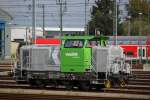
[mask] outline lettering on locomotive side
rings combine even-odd
[[[73,56],[77,57],[78,55],[78,53],[76,52],[72,52],[68,53],[65,53],[65,56]]]

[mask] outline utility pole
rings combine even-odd
[[[36,11],[35,6],[36,2],[35,1],[37,0],[32,0],[32,40],[35,40],[35,45],[36,43],[36,35],[35,31],[36,25],[36,13],[35,15]]]
[[[115,33],[116,40],[115,45],[117,45],[117,31],[118,33],[117,29],[118,25],[117,26],[118,22],[118,6],[117,8],[118,4],[117,6],[117,0],[116,1],[116,22],[115,26],[116,24],[115,29],[116,30]]]
[[[128,36],[130,36],[131,30],[131,16],[128,16]]]
[[[87,3],[86,0],[85,1],[85,34],[87,34],[87,30],[86,19],[86,7]]]
[[[150,0],[147,0],[148,6],[148,25],[149,29],[148,27],[148,31],[147,42],[149,40],[150,28]],[[147,51],[146,54],[147,63],[149,63],[148,55]],[[147,50],[148,52],[148,47],[149,45],[147,43],[146,52]]]
[[[65,2],[62,0],[56,0],[56,4],[59,5],[60,5],[60,15],[59,13],[60,19],[60,27],[59,25],[60,29],[60,33],[59,36],[63,36],[63,18],[62,20],[63,16],[63,8],[62,8],[64,4],[66,7],[66,0],[65,1]]]
[[[148,24],[150,24],[150,18],[149,20],[150,16],[150,7],[149,3],[150,5],[150,0],[147,0],[148,6]]]
[[[139,27],[139,36],[142,36],[142,13],[138,13],[139,15],[139,22],[140,20]],[[141,38],[139,41],[140,45],[139,43],[140,47],[140,61],[138,62],[142,63],[142,59],[143,51],[140,41],[141,43]]]
[[[142,14],[144,13],[138,13],[139,15],[139,22],[140,20],[139,27],[139,36],[143,35],[142,34]]]
[[[114,40],[114,44],[117,45],[117,31],[118,17],[118,12],[117,14],[118,10],[118,9],[117,5],[118,6],[117,2],[118,4],[117,0],[113,0],[114,2],[114,12],[113,10],[114,14],[113,12],[114,17],[113,18],[113,32]]]
[[[46,5],[42,4],[43,14],[43,35],[45,38],[45,6]]]
[[[25,34],[26,42],[26,46],[28,43],[28,37],[27,39],[28,33],[28,27],[26,27],[26,36]]]
[[[89,35],[89,27],[87,23],[87,5],[89,2],[89,0],[88,1],[87,3],[87,0],[85,0],[85,34]]]
[[[128,9],[128,17],[127,15],[128,23],[128,36],[132,35],[131,34],[131,18],[130,9]],[[129,4],[129,8],[131,8],[130,0],[128,6]]]

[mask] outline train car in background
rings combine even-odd
[[[60,45],[61,44],[61,40],[60,39],[52,38],[37,38],[32,41],[33,44],[42,45]]]
[[[124,53],[126,56],[126,60],[140,60],[145,61],[150,58],[150,38],[145,36],[118,36],[117,39],[117,45],[118,45],[123,48],[124,52]],[[109,45],[115,45],[115,37],[111,36],[110,35],[108,42]]]
[[[140,59],[144,61],[150,58],[150,46],[146,45],[119,45],[124,49],[124,53],[126,56],[126,60],[140,60]]]

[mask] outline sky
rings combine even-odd
[[[94,5],[95,0],[86,0],[87,4],[86,8],[86,22],[85,21],[85,0],[66,0],[67,4],[65,5],[67,6],[63,5],[63,27],[76,28],[84,28],[86,23],[89,21],[91,16],[90,14],[92,6],[93,5]],[[32,9],[31,4],[32,6],[32,0],[0,0],[0,7],[12,15],[13,19],[11,23],[16,26],[23,26],[30,27],[32,24]],[[60,6],[56,4],[56,1],[58,0],[35,0],[36,2],[36,26],[41,27],[42,27],[43,19],[43,9],[41,6],[43,3],[45,7],[45,26],[48,27],[59,27],[60,25],[60,15],[59,17],[60,10],[59,12]],[[124,9],[124,5],[123,4],[128,2],[128,0],[118,0],[121,2],[120,5],[119,9],[122,9],[122,15],[124,15],[119,17],[125,18],[123,17],[127,15],[127,13]],[[61,0],[64,2],[65,4],[65,0]]]
[[[0,0],[0,7],[4,9],[4,10],[8,12],[12,15],[13,19],[11,23],[13,23],[13,25],[23,26],[27,26],[27,27],[32,25],[32,8],[31,6],[32,0]],[[85,25],[85,0],[66,0],[67,2],[66,7],[64,4],[63,7],[63,27],[73,27],[77,28],[84,27]],[[36,0],[36,24],[38,27],[42,27],[43,19],[43,9],[41,6],[43,3],[45,7],[45,26],[48,27],[59,27],[60,23],[60,15],[59,17],[60,10],[59,12],[60,6],[56,4],[56,0]],[[87,0],[88,4],[87,2],[86,17],[87,19],[86,21],[87,23],[90,18],[90,10],[93,4],[94,4],[94,0]],[[62,1],[65,3],[65,0]]]

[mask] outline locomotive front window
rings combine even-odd
[[[84,45],[84,40],[66,40],[64,46],[66,48],[82,48]]]

